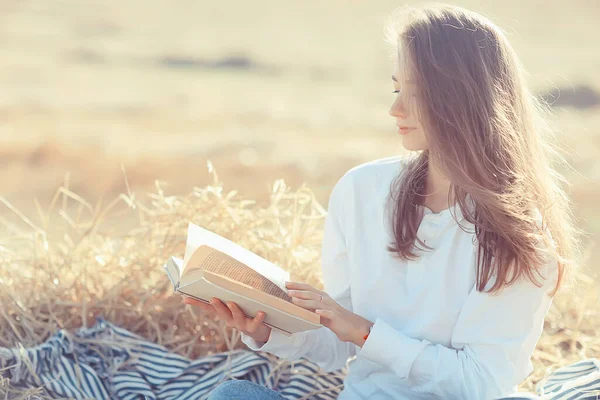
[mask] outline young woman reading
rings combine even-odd
[[[214,298],[211,307],[186,298],[186,302],[217,313],[228,325],[242,331],[242,339],[251,349],[266,351],[288,360],[307,358],[329,372],[339,369],[353,356],[339,399],[491,399],[512,393],[532,371],[530,359],[542,331],[545,316],[566,271],[576,257],[575,230],[568,197],[559,185],[561,177],[552,167],[553,159],[561,160],[546,137],[545,107],[529,90],[523,68],[503,32],[488,19],[476,13],[454,6],[436,4],[402,10],[389,31],[394,50],[393,88],[396,97],[390,109],[404,148],[414,154],[375,160],[350,169],[336,184],[331,193],[322,249],[323,292],[306,284],[290,282],[286,285],[296,304],[320,314],[324,328],[286,336],[263,325],[264,314],[248,320],[234,303],[226,305]],[[276,391],[245,381],[228,381],[216,388],[208,399],[234,398],[237,392],[244,398],[283,399]]]

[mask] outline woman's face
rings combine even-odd
[[[407,75],[401,62],[397,62],[392,78],[394,89],[395,99],[388,113],[396,119],[397,132],[402,138],[402,144],[405,149],[413,151],[425,150],[429,148],[427,140],[416,112],[416,88],[414,82],[405,78]],[[399,129],[405,127],[411,129]]]

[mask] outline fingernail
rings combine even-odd
[[[318,309],[314,311],[318,314],[321,314],[322,312],[322,310]]]

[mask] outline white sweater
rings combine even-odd
[[[419,237],[435,250],[419,252],[422,257],[413,261],[399,260],[385,249],[393,241],[391,213],[394,205],[385,206],[392,180],[400,171],[408,159],[399,155],[364,163],[349,170],[336,184],[331,193],[322,246],[322,269],[325,291],[342,306],[375,323],[372,331],[362,348],[350,342],[342,342],[327,327],[286,336],[273,330],[267,342],[263,344],[242,333],[242,341],[251,349],[269,352],[287,360],[309,359],[328,372],[342,368],[350,356],[357,356],[351,361],[339,400],[364,399],[491,399],[514,392],[519,384],[532,372],[531,356],[542,331],[544,318],[551,304],[551,299],[546,293],[556,284],[556,260],[546,264],[544,286],[539,288],[526,279],[507,287],[497,296],[475,291],[477,242],[473,225],[463,220],[460,208],[457,204],[436,214],[422,205],[424,216],[418,231]],[[453,213],[465,230],[451,217]]]

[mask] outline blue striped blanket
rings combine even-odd
[[[219,353],[192,360],[168,351],[165,347],[150,342],[102,319],[98,319],[93,327],[80,329],[73,333],[63,330],[59,331],[44,343],[36,347],[7,349],[0,347],[0,374],[10,379],[12,386],[25,388],[42,387],[50,398],[146,400],[205,399],[212,390],[222,382],[233,379],[250,380],[278,391],[284,398],[297,399],[316,391],[320,392],[309,397],[326,400],[335,399],[343,387],[343,378],[341,374],[320,372],[316,365],[304,359],[296,362],[274,362],[274,357],[248,350],[241,350]]]
[[[278,391],[285,398],[335,399],[343,387],[343,375],[339,373],[324,373],[314,364],[305,359],[290,363],[276,360],[276,357],[259,352],[240,350],[215,354],[192,360],[168,351],[165,347],[152,343],[124,329],[118,327],[102,319],[98,319],[94,327],[80,329],[73,333],[61,329],[40,346],[28,348],[0,348],[0,374],[11,381],[12,386],[26,389],[43,386],[46,395],[53,398],[145,400],[194,399],[205,399],[211,391],[224,381],[235,379],[249,380]],[[595,359],[588,359],[557,370],[537,386],[537,394],[527,393],[516,393],[502,399],[546,399],[559,400],[600,399],[600,362]]]
[[[516,393],[510,396],[504,397],[498,400],[515,400],[519,399],[526,400],[580,400],[584,399],[589,400],[596,400],[600,399],[600,360],[593,358],[578,362],[574,364],[562,367],[553,372],[548,378],[538,383],[536,390],[537,394],[523,393]]]

